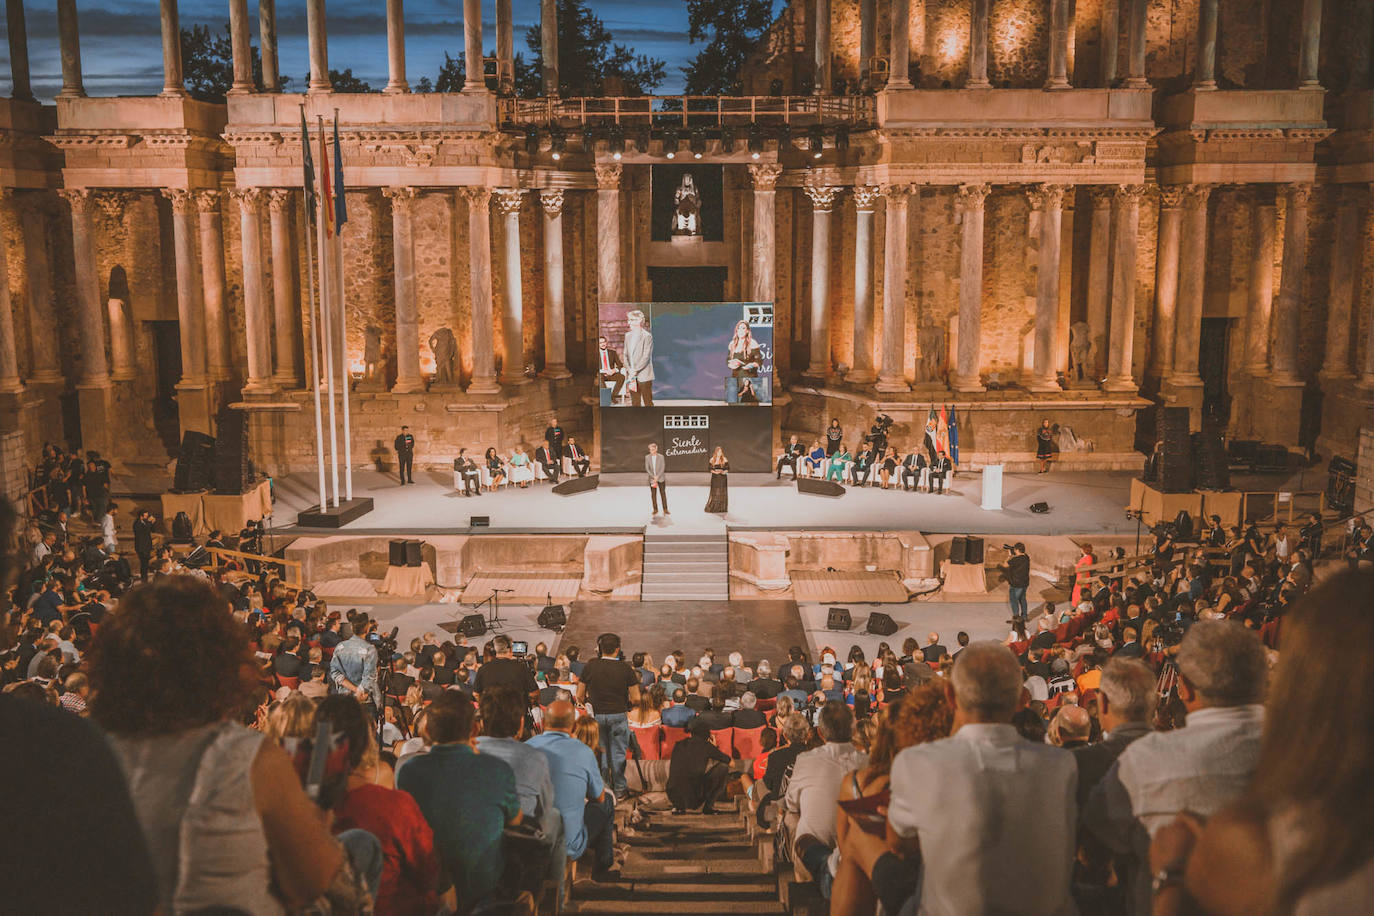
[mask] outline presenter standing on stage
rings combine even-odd
[[[659,514],[659,500],[662,499],[662,513],[666,516],[670,515],[666,493],[666,460],[658,451],[658,445],[651,442],[648,446],[648,453],[645,458],[645,468],[651,495],[651,503],[654,515]]]
[[[708,463],[710,474],[710,484],[708,500],[704,510],[708,513],[725,514],[728,510],[728,477],[729,463],[721,447],[717,445]]]
[[[413,483],[413,460],[415,441],[413,436],[408,431],[408,426],[402,425],[400,434],[395,438],[393,445],[398,457],[400,484]]]
[[[549,424],[544,433],[544,438],[552,458],[561,466],[561,460],[564,454],[565,442],[565,432],[559,423],[558,418],[555,414],[550,420]]]
[[[653,406],[652,387],[654,376],[652,363],[653,355],[653,338],[651,333],[644,328],[645,316],[642,310],[634,309],[626,313],[629,326],[624,338],[624,370],[631,395],[631,406]]]

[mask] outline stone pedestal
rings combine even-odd
[[[1296,448],[1299,441],[1304,384],[1298,380],[1284,380],[1271,377],[1253,380],[1253,402],[1264,407],[1253,412],[1253,435],[1263,441]]]

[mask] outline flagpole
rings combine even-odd
[[[351,374],[347,351],[343,243],[342,233],[344,227],[341,222],[336,229],[336,253],[338,317],[341,348],[340,364],[343,408],[343,427],[345,480],[345,497],[350,501],[353,497],[353,481],[351,461],[351,441],[350,402]],[[339,179],[334,193],[341,198],[343,193],[341,149],[338,140],[338,108],[335,108],[335,166]]]
[[[305,172],[303,167],[304,238],[307,261],[308,301],[311,330],[311,359],[310,370],[313,375],[314,408],[318,475],[319,507],[321,512],[325,512],[327,495],[326,488],[320,377],[320,356],[318,342],[319,321],[316,308],[314,268],[314,254],[311,250],[313,243],[311,228],[312,220],[310,200],[314,189],[306,186]],[[309,154],[309,136],[303,133],[303,165]],[[304,125],[304,114],[302,105],[302,122]]]
[[[333,369],[333,331],[329,316],[329,278],[326,237],[325,194],[321,193],[319,197],[319,220],[317,229],[318,263],[320,274],[321,336],[325,357],[325,373],[330,435],[332,491],[332,504],[336,509],[339,505],[338,448]],[[321,181],[327,180],[324,176],[329,168],[324,139],[323,117],[317,115],[320,131],[321,163]]]

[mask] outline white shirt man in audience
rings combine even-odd
[[[1182,641],[1176,661],[1179,670],[1178,695],[1188,712],[1185,727],[1146,735],[1127,747],[1091,794],[1084,812],[1084,826],[1115,854],[1131,856],[1135,862],[1129,894],[1132,914],[1150,913],[1150,884],[1147,879],[1149,842],[1155,831],[1186,810],[1204,819],[1242,794],[1258,764],[1263,722],[1263,699],[1267,678],[1267,658],[1258,634],[1230,620],[1210,620],[1194,623]]]
[[[951,737],[901,750],[892,764],[889,827],[909,854],[919,853],[923,869],[919,913],[1021,913],[1051,916],[1077,912],[1069,891],[1075,850],[1075,764],[1069,751],[1023,740],[1010,722],[1026,701],[1019,664],[1008,648],[993,642],[974,642],[961,651],[946,688],[955,711]]]
[[[784,792],[783,809],[790,822],[795,818],[794,837],[794,858],[798,880],[814,879],[822,894],[828,898],[832,875],[830,863],[836,844],[837,801],[844,774],[867,765],[867,754],[859,750],[851,743],[854,721],[853,713],[843,700],[831,700],[822,705],[817,721],[817,729],[824,743],[821,747],[798,754]]]

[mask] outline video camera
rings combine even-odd
[[[388,665],[397,652],[398,646],[397,637],[399,630],[398,625],[388,634],[383,634],[374,629],[367,637],[368,641],[377,649],[379,666]]]

